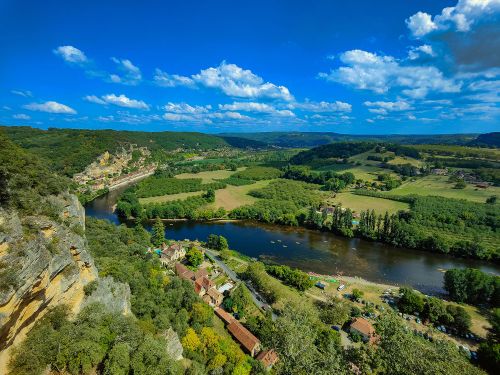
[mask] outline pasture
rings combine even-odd
[[[390,214],[394,213],[400,210],[409,210],[409,204],[386,199],[366,196],[356,195],[349,192],[344,192],[342,193],[337,193],[335,198],[329,198],[327,201],[328,204],[336,204],[341,203],[343,207],[348,208],[359,213],[367,209],[371,210],[373,209],[378,214],[383,214],[387,211]]]
[[[454,189],[454,183],[448,182],[448,177],[444,176],[437,176],[431,175],[419,178],[414,181],[409,180],[405,182],[399,187],[387,192],[387,194],[396,195],[408,195],[412,194],[419,195],[429,195],[440,196],[448,198],[463,199],[484,203],[489,196],[496,195],[500,197],[500,187],[489,187],[485,189],[478,188],[471,184],[467,184],[466,188],[462,189]]]

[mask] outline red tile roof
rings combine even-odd
[[[223,320],[226,324],[230,324],[236,321],[236,319],[230,314],[221,308],[219,307],[218,307],[214,309],[214,310],[217,316]]]
[[[267,368],[273,366],[278,360],[278,355],[274,349],[268,349],[270,350],[265,350],[258,354],[257,358],[256,359],[261,361],[264,365]]]
[[[228,325],[228,329],[231,333],[242,346],[248,351],[253,354],[254,350],[260,345],[260,340],[257,338],[250,332],[240,323],[237,320]]]
[[[356,318],[351,324],[350,328],[355,330],[367,337],[369,337],[369,341],[372,342],[376,341],[376,334],[375,330],[370,322],[363,318]]]
[[[176,273],[179,277],[184,279],[193,281],[194,277],[194,272],[188,269],[187,267],[180,263],[176,263],[175,267],[176,271]]]

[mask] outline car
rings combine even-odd
[[[332,328],[332,329],[338,332],[340,332],[340,327],[335,325],[334,325],[330,327]]]
[[[337,289],[339,291],[343,291],[341,290],[345,289],[345,285],[343,284],[341,284]]]

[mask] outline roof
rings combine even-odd
[[[236,320],[233,316],[221,308],[219,307],[218,307],[214,309],[214,310],[217,316],[222,319],[225,323],[230,324]]]
[[[260,344],[260,341],[251,333],[240,323],[237,320],[228,325],[228,329],[238,342],[246,349],[250,352],[254,350],[256,346]]]
[[[266,368],[271,366],[275,364],[278,360],[278,355],[274,349],[268,349],[270,350],[265,350],[258,354],[257,358],[256,359],[261,361],[264,365]]]
[[[363,318],[357,318],[352,322],[350,327],[363,334],[364,335],[368,336],[372,336],[375,334],[375,330],[370,322]]]
[[[214,288],[210,288],[209,290],[208,288],[207,294],[211,297],[218,300],[219,299],[223,297],[223,295],[218,291]]]
[[[187,268],[187,267],[180,263],[176,263],[175,267],[176,273],[178,276],[186,280],[190,280],[192,281],[194,277],[195,273]]]
[[[208,277],[208,273],[206,269],[200,269],[195,272],[195,278],[197,279],[203,277]]]

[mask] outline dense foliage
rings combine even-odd
[[[396,197],[375,192],[367,192],[363,194],[410,202],[411,210],[392,215],[377,215],[372,211],[362,212],[357,232],[363,237],[381,240],[399,246],[414,248],[419,248],[435,252],[447,253],[457,256],[473,258],[498,260],[500,256],[499,250],[497,245],[500,240],[500,235],[498,231],[500,227],[500,212],[496,204],[479,203],[447,198],[430,196]],[[357,194],[363,193],[358,190]]]
[[[160,150],[192,149],[203,150],[229,147],[228,143],[220,137],[201,133],[177,132],[137,132],[106,130],[90,130],[60,129],[50,128],[46,130],[23,127],[1,127],[5,132],[15,143],[28,150],[42,159],[56,171],[69,176],[82,171],[100,155],[106,151],[113,152],[125,145],[134,144],[148,148],[153,151]]]
[[[298,154],[291,159],[291,164],[308,164],[317,159],[345,159],[350,157],[370,150],[375,146],[373,143],[363,142],[340,142],[325,145],[314,148],[310,150],[304,151]]]
[[[167,344],[165,339],[143,329],[139,321],[130,316],[108,312],[104,305],[94,304],[83,309],[74,320],[70,321],[68,311],[62,307],[58,307],[47,314],[30,332],[27,338],[15,351],[10,367],[12,375],[34,375],[44,373],[48,364],[59,372],[66,371],[71,374],[91,374],[94,368],[99,366],[102,374],[125,375],[130,373],[146,375],[183,374],[181,367],[169,357],[165,349]]]
[[[487,274],[479,270],[470,268],[464,269],[451,269],[446,271],[444,279],[444,287],[451,299],[457,302],[465,302],[477,305],[490,304],[495,307],[500,307],[500,277]]]
[[[51,211],[50,205],[44,198],[52,195],[56,195],[69,189],[69,182],[66,178],[58,176],[49,170],[36,156],[32,155],[11,142],[0,130],[0,206],[9,206],[28,212],[32,215],[40,212],[47,213]]]
[[[308,289],[314,285],[314,282],[310,279],[308,274],[303,271],[299,269],[289,267],[285,265],[266,265],[266,270],[269,274],[274,276],[281,280],[286,284],[292,286],[300,291],[304,291]]]
[[[243,206],[235,209],[230,213],[230,217],[238,219],[250,219],[273,223],[278,223],[288,225],[298,225],[301,220],[301,214],[303,210],[312,205],[317,206],[321,201],[322,197],[321,193],[317,190],[318,186],[298,181],[284,180],[281,180],[270,183],[267,187],[252,191],[248,194],[261,199],[252,205]]]

